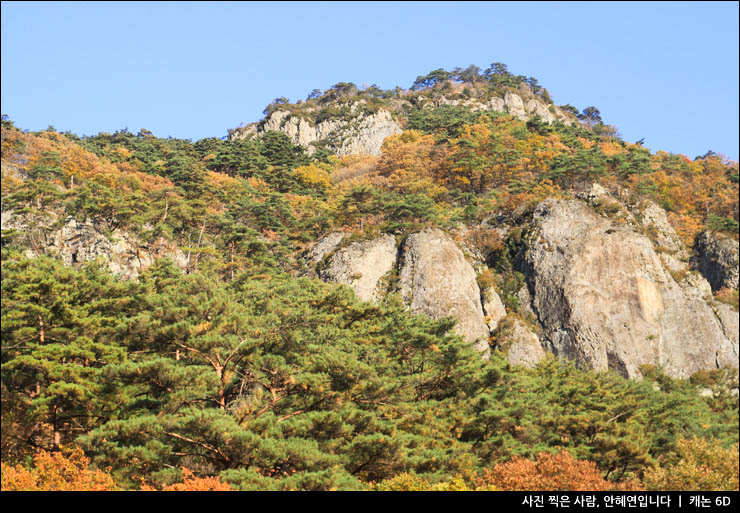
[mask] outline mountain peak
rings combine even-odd
[[[488,112],[512,116],[523,121],[538,119],[548,124],[559,122],[569,125],[578,122],[577,110],[571,106],[558,107],[553,102],[547,90],[534,78],[510,74],[505,64],[495,63],[483,72],[475,65],[449,71],[438,69],[417,78],[409,89],[396,88],[384,90],[375,85],[361,88],[351,82],[339,82],[324,92],[316,88],[303,100],[292,103],[285,97],[276,98],[265,108],[263,120],[245,126],[229,130],[229,139],[241,139],[271,131],[280,131],[289,136],[293,142],[306,148],[311,155],[320,147],[338,155],[360,154],[379,155],[384,138],[400,132],[418,111],[453,108],[470,112]]]

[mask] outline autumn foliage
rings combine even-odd
[[[58,164],[64,172],[56,179],[68,186],[85,179],[91,179],[101,184],[127,192],[139,190],[149,192],[169,187],[173,184],[169,179],[140,171],[141,163],[125,161],[114,163],[83,148],[56,131],[48,130],[34,134],[8,129],[4,132],[3,149],[3,156],[26,170],[41,164],[46,156],[53,155],[58,159]],[[126,148],[118,147],[113,151],[122,157],[127,157],[131,154]],[[18,147],[23,149],[22,154],[15,155]]]
[[[232,491],[231,487],[226,483],[221,482],[219,477],[196,477],[191,470],[183,468],[183,481],[162,487],[160,491]],[[144,484],[141,488],[142,491],[155,491],[158,489]]]
[[[568,452],[563,451],[559,453],[540,453],[534,461],[521,457],[516,457],[508,462],[495,465],[492,469],[486,469],[477,483],[478,487],[492,487],[497,490],[514,491],[578,491],[582,490],[597,491],[606,491],[614,489],[614,484],[604,479],[594,462],[575,459]]]
[[[2,463],[2,490],[7,491],[112,491],[118,488],[111,475],[100,470],[94,470],[89,468],[90,461],[79,447],[69,452],[50,452],[42,451],[34,456],[32,469],[27,469],[20,465],[13,466]]]
[[[667,461],[646,471],[644,479],[645,485],[649,490],[676,490],[689,491],[693,490],[726,491],[739,489],[739,467],[738,448],[737,444],[729,448],[724,448],[718,443],[713,443],[701,438],[679,440],[677,444],[678,459]]]

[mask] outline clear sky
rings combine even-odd
[[[52,125],[58,130],[90,135],[103,131],[150,129],[157,136],[193,139],[226,135],[227,129],[261,119],[264,107],[274,98],[304,99],[313,88],[326,89],[338,82],[408,88],[418,76],[437,68],[450,69],[474,64],[484,69],[494,62],[506,63],[510,72],[537,78],[557,104],[598,107],[606,123],[615,125],[628,142],[644,138],[646,147],[694,156],[713,150],[738,160],[738,2],[469,2],[161,2],[2,2],[1,108],[21,129],[40,130]]]

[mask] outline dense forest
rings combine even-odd
[[[432,226],[451,233],[461,225],[476,227],[493,215],[506,219],[525,214],[545,198],[568,198],[597,182],[628,204],[647,197],[661,207],[686,247],[707,230],[738,239],[738,164],[710,151],[693,159],[622,141],[615,127],[603,125],[597,108],[558,107],[574,121],[549,123],[455,105],[421,107],[394,112],[404,131],[384,140],[381,156],[336,156],[327,151],[308,152],[281,131],[241,139],[213,137],[196,141],[157,137],[146,129],[82,136],[53,129],[29,133],[2,117],[2,209],[21,221],[2,230],[2,489],[157,490],[599,490],[738,489],[738,369],[713,369],[678,380],[656,367],[642,367],[642,379],[627,379],[613,372],[598,372],[552,356],[531,368],[511,364],[492,336],[490,358],[484,358],[452,330],[456,321],[412,314],[395,292],[375,303],[359,301],[349,287],[311,278],[304,254],[330,231],[344,231],[357,241],[387,233],[400,240],[415,231]],[[408,91],[340,84],[294,105],[281,98],[267,106],[266,117],[280,107],[319,119],[348,114],[346,101],[364,99],[364,109],[379,109],[399,98],[441,95],[477,98],[525,88],[550,106],[553,101],[535,79],[510,75],[498,62],[487,69],[436,70],[418,78]],[[103,258],[64,264],[49,249],[48,238],[71,220],[90,224],[111,240],[124,233],[160,253],[138,276],[124,280],[112,273]],[[466,231],[465,242],[485,255],[489,268],[477,277],[496,289],[512,316],[528,321],[516,300],[523,276],[513,263],[521,232],[502,240],[495,231],[479,228]],[[738,307],[738,289],[715,290],[714,300]],[[606,202],[598,208],[609,217],[617,212]]]

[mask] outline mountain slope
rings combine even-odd
[[[501,64],[487,69],[436,70],[419,78],[409,90],[358,89],[344,82],[292,105],[283,98],[267,107],[264,120],[222,139],[184,140],[158,138],[147,130],[82,137],[49,129],[31,134],[2,119],[3,407],[2,458],[18,462],[39,448],[79,445],[127,489],[148,483],[161,488],[179,481],[182,467],[242,489],[362,489],[411,471],[429,486],[460,481],[471,487],[487,470],[519,454],[531,459],[562,447],[578,458],[590,460],[612,486],[634,486],[655,462],[667,467],[685,456],[683,438],[699,437],[718,451],[737,443],[738,291],[738,165],[712,153],[692,159],[630,144],[601,122],[597,108],[557,107],[535,79],[510,75]]]

